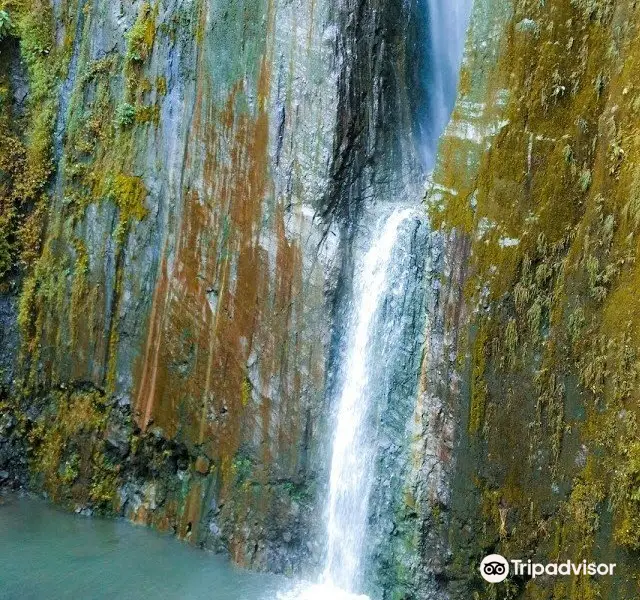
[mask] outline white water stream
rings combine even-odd
[[[455,103],[460,67],[462,60],[468,22],[473,0],[426,0],[428,8],[427,14],[429,38],[428,43],[429,66],[428,89],[427,139],[424,140],[426,160],[427,165],[434,167],[439,138],[449,121]]]
[[[370,407],[368,387],[372,370],[384,369],[384,365],[370,363],[374,318],[385,297],[395,285],[389,278],[389,265],[402,223],[417,211],[405,208],[393,211],[374,234],[370,247],[355,278],[352,315],[343,383],[339,398],[333,443],[327,523],[327,554],[323,583],[354,594],[362,589],[362,565],[369,513],[369,499],[373,477],[373,466],[376,458],[368,421]],[[434,146],[448,123],[455,99],[459,71],[463,53],[465,34],[472,0],[427,0],[428,13],[431,74],[429,89],[431,113],[428,117],[434,137]]]
[[[385,364],[374,364],[371,349],[377,345],[373,335],[389,335],[385,328],[376,328],[375,318],[386,297],[393,293],[396,283],[397,269],[390,268],[395,246],[401,241],[406,242],[405,236],[399,237],[404,221],[419,213],[418,197],[415,208],[398,208],[382,217],[373,232],[365,255],[357,259],[350,318],[347,327],[347,344],[336,411],[329,485],[328,509],[326,518],[327,550],[325,567],[320,582],[314,585],[303,584],[279,598],[301,600],[368,600],[367,596],[357,595],[366,587],[362,581],[369,515],[369,500],[374,472],[376,442],[370,424],[372,407],[370,381],[385,368]],[[460,66],[462,59],[466,29],[473,0],[424,0],[428,26],[427,40],[429,63],[427,87],[428,101],[425,111],[427,137],[423,141],[426,164],[433,167],[438,140],[447,125],[454,105]]]
[[[385,366],[371,363],[372,336],[376,333],[375,318],[386,297],[392,293],[390,262],[404,222],[418,215],[418,208],[401,208],[381,216],[373,232],[371,245],[366,253],[356,265],[351,314],[348,325],[347,348],[336,412],[329,486],[329,497],[327,515],[327,554],[324,572],[319,584],[301,587],[284,597],[299,600],[368,600],[368,596],[360,596],[356,593],[361,587],[363,546],[366,541],[370,495],[375,457],[375,436],[371,435],[369,420],[371,407],[369,386],[372,372]]]
[[[369,364],[369,351],[374,317],[389,287],[389,263],[401,223],[416,212],[412,209],[396,210],[386,219],[368,251],[356,276],[347,358],[344,370],[344,381],[338,404],[332,454],[327,530],[328,537],[327,560],[324,575],[325,582],[350,592],[358,589],[361,572],[362,548],[365,541],[368,516],[368,500],[371,486],[374,455],[366,420],[370,406],[367,396],[370,370],[383,367]]]

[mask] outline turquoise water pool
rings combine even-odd
[[[171,537],[121,520],[89,518],[62,512],[39,500],[9,495],[0,498],[0,596],[1,600],[58,599],[142,599],[273,600],[294,585],[288,580],[278,576],[253,573],[237,568],[223,558],[188,546]]]

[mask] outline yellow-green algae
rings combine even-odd
[[[56,49],[53,38],[52,12],[49,3],[33,1],[4,1],[0,2],[0,10],[3,15],[2,35],[0,41],[0,154],[0,281],[15,267],[18,261],[28,266],[37,256],[47,205],[44,189],[52,170],[51,153],[51,137],[56,107],[54,88],[56,76],[63,72],[67,54],[64,47]],[[9,76],[12,46],[19,48],[19,59],[25,66],[29,81],[29,98],[24,116],[13,115],[11,82]]]
[[[130,227],[146,216],[146,188],[141,178],[128,172],[135,153],[134,128],[124,132],[115,125],[115,111],[121,94],[141,104],[143,91],[137,92],[146,60],[153,46],[157,10],[145,4],[130,35],[128,57],[109,56],[96,62],[88,60],[87,33],[91,17],[91,4],[85,5],[83,39],[74,40],[78,5],[72,1],[62,2],[58,16],[64,37],[56,44],[50,2],[4,1],[0,3],[3,26],[0,42],[0,170],[0,280],[18,273],[23,282],[17,319],[22,338],[20,380],[2,410],[17,415],[29,440],[29,467],[36,488],[44,489],[54,500],[72,507],[86,505],[105,512],[117,510],[118,467],[105,456],[105,429],[110,409],[103,390],[85,391],[61,382],[55,363],[47,360],[43,352],[70,344],[77,353],[87,344],[87,315],[94,311],[99,291],[91,274],[91,261],[83,240],[68,233],[81,220],[88,205],[110,201],[117,208],[118,221],[113,234],[120,255]],[[64,202],[54,204],[47,191],[53,175],[53,129],[59,103],[59,87],[66,75],[74,44],[78,44],[78,80],[75,85],[68,114],[68,133],[60,170]],[[9,71],[19,62],[25,65],[29,91],[24,115],[15,114]],[[116,329],[112,324],[108,341],[109,352],[105,385],[112,390],[117,342]],[[143,105],[135,121],[142,126],[158,123],[159,109]],[[46,405],[45,412],[34,425],[27,420],[22,409],[34,402]],[[112,87],[112,80],[118,71],[124,72],[127,83],[123,91]],[[86,107],[83,95],[91,85],[94,102]],[[119,271],[115,288],[116,309],[121,288]],[[47,230],[46,243],[40,248],[45,226]],[[61,321],[68,314],[68,323]]]
[[[126,248],[139,221],[148,218],[146,172],[138,160],[160,122],[160,107],[169,87],[152,59],[156,42],[162,35],[175,43],[179,16],[172,15],[168,24],[159,24],[159,4],[140,3],[137,18],[126,36],[126,49],[92,59],[91,34],[101,16],[91,2],[80,7],[63,1],[57,27],[65,33],[57,45],[51,30],[51,45],[44,54],[51,77],[45,100],[53,106],[44,141],[48,158],[47,169],[38,180],[39,204],[20,217],[26,222],[33,214],[42,219],[28,230],[38,240],[17,278],[22,283],[18,319],[22,341],[17,380],[11,396],[0,410],[18,418],[23,438],[29,439],[27,454],[33,490],[44,490],[53,500],[69,508],[123,513],[129,518],[175,532],[197,544],[210,537],[208,529],[200,531],[201,507],[208,506],[226,484],[239,490],[229,489],[221,526],[229,530],[266,507],[275,493],[286,495],[286,483],[270,485],[266,469],[256,469],[240,452],[232,451],[204,474],[192,458],[207,448],[189,448],[167,431],[139,431],[129,413],[131,409],[118,406],[117,363]],[[113,255],[114,274],[105,280],[100,247],[86,232],[94,224]],[[142,486],[143,505],[121,505],[118,491],[126,480]],[[239,562],[250,559],[254,543],[237,534],[231,550]],[[51,170],[53,120],[58,117],[63,128],[55,174]],[[112,426],[122,427],[128,449],[123,459],[108,438]],[[239,403],[249,405],[253,388],[247,379],[241,387]],[[189,426],[179,407],[175,420],[179,427]],[[205,19],[198,17],[198,43],[202,41]],[[12,258],[23,250],[10,238]],[[72,77],[64,83],[73,50]],[[163,495],[161,506],[153,500],[156,489]],[[16,158],[15,172],[22,178],[24,170]],[[64,113],[58,106],[58,96],[65,97]],[[39,4],[23,9],[36,15]],[[19,128],[12,114],[6,120]],[[63,85],[69,86],[64,95],[59,94]],[[199,15],[203,3],[192,12]]]
[[[513,583],[498,593],[503,598],[634,598],[638,596],[640,525],[638,430],[638,352],[640,337],[637,291],[640,280],[639,196],[640,88],[635,74],[640,66],[640,10],[634,1],[562,0],[514,0],[514,14],[505,28],[500,60],[487,86],[487,122],[498,118],[497,90],[507,90],[509,99],[502,115],[504,125],[474,168],[464,161],[466,140],[451,137],[443,142],[439,181],[458,192],[431,208],[435,224],[471,242],[470,270],[463,289],[475,335],[461,353],[469,356],[469,435],[479,439],[460,460],[468,462],[483,515],[477,519],[475,549],[455,547],[461,538],[453,532],[453,550],[470,558],[452,563],[451,575],[471,577],[475,598],[498,598],[495,587],[485,586],[471,570],[485,552],[493,549],[509,557],[554,560],[600,559],[619,564],[616,578],[547,579]],[[534,28],[518,27],[523,22],[536,24]]]

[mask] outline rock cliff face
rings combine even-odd
[[[416,75],[425,72],[425,3],[394,0],[186,0],[122,3],[99,0],[0,0],[0,484],[37,490],[71,510],[126,516],[222,552],[248,567],[288,572],[311,568],[322,558],[320,512],[325,498],[333,393],[340,368],[356,251],[367,233],[375,206],[420,199],[424,190],[424,112],[429,92]],[[392,373],[377,401],[379,446],[371,503],[370,592],[384,598],[495,598],[497,588],[483,584],[476,569],[482,556],[493,550],[511,558],[617,561],[617,577],[510,580],[501,589],[508,598],[637,598],[640,452],[636,420],[640,324],[636,304],[640,177],[636,163],[640,90],[634,76],[640,60],[640,16],[633,0],[475,0],[455,114],[442,141],[426,198],[432,228],[417,223],[397,268],[402,294],[388,301],[384,314],[402,315],[395,330],[402,351],[388,354],[383,343],[375,352]]]
[[[121,514],[211,548],[228,551],[237,563],[284,572],[319,560],[319,520],[313,516],[322,500],[329,443],[327,373],[336,359],[352,268],[352,245],[366,201],[390,202],[403,193],[419,200],[423,181],[413,130],[421,92],[411,90],[411,56],[420,54],[421,6],[399,2],[347,2],[258,0],[137,2],[8,0],[0,3],[0,201],[1,348],[2,372],[0,471],[4,483],[43,491],[54,501],[77,511]]]
[[[635,2],[565,0],[511,2],[484,0],[476,2],[457,108],[440,148],[439,163],[428,198],[433,222],[443,234],[447,269],[441,304],[451,303],[444,322],[444,366],[454,439],[452,459],[444,473],[450,484],[442,528],[451,555],[442,572],[451,598],[496,598],[496,587],[481,581],[476,566],[489,551],[540,562],[593,560],[618,564],[615,577],[510,578],[500,593],[509,598],[630,598],[638,596],[637,395],[639,333],[635,293],[638,275],[638,201],[637,126],[640,92],[633,73],[638,63],[638,9]]]

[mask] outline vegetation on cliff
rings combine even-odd
[[[299,248],[285,225],[285,199],[275,195],[269,155],[272,46],[276,24],[267,2],[237,2],[220,20],[207,13],[215,9],[200,0],[169,7],[145,1],[120,6],[98,1],[0,0],[0,318],[9,335],[0,337],[0,354],[0,484],[28,487],[75,511],[117,514],[175,533],[193,543],[231,552],[236,560],[281,570],[291,568],[288,551],[280,552],[282,528],[302,528],[301,507],[307,511],[314,482],[299,475],[309,435],[303,422],[310,417],[300,398],[323,379],[304,340],[298,328],[295,344],[287,337],[303,298],[298,282],[302,264]],[[283,143],[282,160],[292,172],[289,193],[301,193],[296,178],[300,151]],[[289,137],[296,91],[289,89],[277,135]],[[295,40],[306,48],[322,34],[311,23],[308,35]],[[324,153],[316,139],[303,150],[314,156]],[[308,554],[306,542],[287,531],[288,539]],[[291,354],[298,378],[281,366]],[[265,234],[274,242],[274,257],[265,251]],[[307,18],[319,19],[320,9],[314,5]],[[272,389],[278,396],[277,410],[270,405]],[[274,459],[271,446],[287,449]],[[273,416],[282,421],[276,430],[269,421]],[[313,54],[297,50],[313,63]]]
[[[510,581],[505,598],[631,598],[637,596],[638,552],[640,546],[637,439],[640,324],[637,307],[640,200],[639,137],[640,91],[634,74],[640,63],[640,17],[635,1],[516,0],[501,40],[498,64],[484,89],[486,131],[500,121],[499,132],[471,166],[464,159],[477,141],[451,136],[443,143],[439,179],[450,189],[431,207],[435,224],[470,242],[469,274],[462,283],[470,324],[459,362],[469,384],[464,391],[467,430],[459,462],[461,472],[472,479],[477,515],[454,508],[451,522],[454,558],[450,576],[475,578],[476,598],[496,598],[495,587],[484,587],[471,570],[483,554],[493,549],[508,557],[552,560],[594,558],[619,564],[617,577]]]
[[[29,440],[26,449],[33,488],[45,490],[54,500],[72,507],[84,506],[108,513],[120,508],[116,495],[118,466],[105,452],[106,427],[112,402],[103,392],[82,382],[69,382],[59,377],[51,363],[51,351],[68,343],[77,350],[87,343],[86,318],[96,309],[97,287],[84,241],[79,235],[65,236],[76,226],[90,203],[111,202],[118,208],[118,218],[112,237],[121,248],[131,224],[145,217],[146,188],[140,178],[127,173],[134,150],[132,132],[121,132],[116,124],[114,95],[119,93],[110,80],[119,68],[126,73],[126,97],[140,99],[142,50],[154,42],[148,23],[155,13],[144,4],[129,43],[136,51],[135,65],[114,56],[95,62],[86,60],[86,37],[74,68],[80,72],[79,83],[75,86],[68,115],[60,111],[61,86],[69,74],[76,34],[89,17],[87,6],[82,12],[73,1],[62,3],[56,25],[49,2],[8,1],[0,5],[0,168],[0,278],[4,294],[22,284],[17,319],[21,335],[21,368],[11,390],[2,390],[2,413],[15,423],[12,434]],[[68,128],[62,165],[54,160],[54,127],[64,122]],[[113,143],[119,152],[98,151],[98,143]],[[65,198],[61,204],[51,191],[60,183]],[[86,107],[83,97],[90,87],[94,102]],[[113,371],[113,360],[104,383],[109,386]],[[117,283],[113,300],[117,303],[120,292]],[[108,347],[116,345],[112,329]],[[68,322],[63,321],[62,312],[69,314]],[[64,33],[57,41],[55,31]]]

